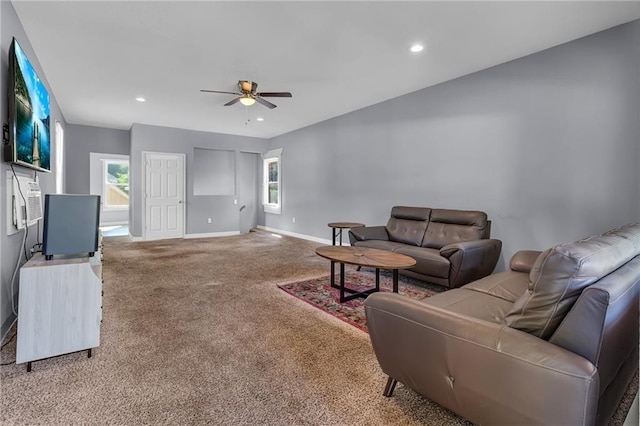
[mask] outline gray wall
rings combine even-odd
[[[16,38],[47,88],[50,96],[51,122],[51,157],[52,173],[37,173],[43,193],[55,193],[55,177],[54,173],[55,161],[55,120],[59,121],[65,129],[66,124],[42,69],[11,3],[7,1],[0,1],[0,115],[3,124],[8,122],[8,99],[7,95],[8,71],[8,54],[12,37]],[[10,165],[3,160],[0,167],[0,241],[0,337],[4,337],[15,318],[11,306],[11,278],[22,246],[23,232],[7,236],[7,218],[5,202],[6,192],[6,172],[11,170]],[[28,248],[32,247],[36,240],[36,226],[31,226],[29,230],[29,236],[26,242]],[[16,173],[33,177],[34,171],[19,166],[15,166]],[[16,303],[18,291],[18,278],[15,287]]]
[[[111,154],[130,155],[130,131],[80,125],[68,124],[65,133],[65,192],[75,194],[90,194],[90,153],[94,152]]]
[[[234,205],[233,201],[239,194],[224,196],[194,196],[193,170],[193,148],[203,148],[234,151],[236,159],[236,174],[240,168],[238,166],[240,152],[262,153],[267,150],[268,141],[263,139],[180,129],[139,124],[134,124],[131,130],[130,177],[130,213],[129,220],[130,232],[133,237],[143,237],[142,223],[144,214],[142,200],[143,191],[142,184],[142,167],[143,151],[174,153],[183,153],[186,157],[186,234],[204,234],[239,230],[239,205]],[[212,224],[207,223],[208,217],[212,217]]]
[[[640,50],[640,20],[616,28],[339,117],[270,140],[270,149],[282,147],[282,215],[266,214],[265,226],[329,239],[330,231],[326,224],[331,221],[359,221],[370,225],[385,224],[392,205],[407,205],[484,210],[493,221],[493,237],[504,240],[503,255],[497,270],[503,269],[513,253],[521,249],[541,249],[601,232],[640,219]]]
[[[190,174],[193,179],[193,194],[197,196],[202,195],[206,196],[211,195],[235,195],[236,189],[235,151],[214,149],[194,148],[194,161],[192,165]]]

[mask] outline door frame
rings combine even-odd
[[[182,188],[183,193],[182,210],[182,237],[184,240],[186,233],[186,195],[187,197],[186,188],[186,154],[182,153],[163,152],[151,151],[142,151],[142,168],[141,179],[142,187],[141,185],[142,195],[142,221],[141,221],[143,230],[142,234],[144,242],[149,240],[148,230],[146,226],[147,217],[146,212],[147,203],[146,188],[147,162],[148,155],[171,155],[182,158],[182,175]]]
[[[105,226],[126,224],[130,227],[130,215],[132,199],[130,194],[129,204],[125,210],[123,207],[122,212],[126,212],[126,219],[117,220],[105,220],[105,217],[118,214],[111,214],[112,210],[105,211],[104,206],[105,202],[104,185],[104,169],[105,161],[113,160],[114,161],[127,161],[129,164],[129,177],[131,182],[131,163],[129,155],[117,154],[111,154],[99,152],[90,152],[89,177],[89,194],[101,195],[100,216],[100,225]]]
[[[242,218],[243,214],[242,209],[243,202],[246,202],[247,194],[243,194],[241,181],[244,177],[242,173],[243,171],[242,163],[243,159],[243,154],[250,154],[255,158],[254,179],[255,190],[252,195],[254,199],[252,200],[255,204],[254,208],[255,210],[255,222],[249,231],[258,226],[259,216],[259,210],[262,206],[261,201],[261,191],[262,181],[260,171],[260,166],[262,163],[261,153],[246,151],[238,151],[237,181],[236,198],[238,201],[239,208],[238,217],[238,228],[241,235],[242,233]]]

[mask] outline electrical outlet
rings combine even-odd
[[[295,223],[296,222],[296,218],[294,216],[292,219],[292,223]]]
[[[212,222],[212,218],[208,218],[207,221],[207,223],[211,224]]]

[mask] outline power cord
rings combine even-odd
[[[28,260],[26,244],[27,239],[28,235],[28,229],[27,220],[24,216],[24,233],[23,237],[22,246],[23,250],[19,254],[14,270],[10,284],[11,288],[11,299],[12,311],[14,315],[18,316],[18,311],[15,300],[15,281],[20,265],[22,258],[22,252],[24,252],[25,260]],[[19,185],[16,185],[23,201],[27,205],[26,200]],[[12,163],[11,165],[11,169],[16,180],[16,182],[18,178]]]
[[[7,346],[16,336],[17,334],[17,330],[5,343],[0,346],[0,350]]]
[[[35,253],[42,252],[42,243],[37,243],[33,245],[30,251],[31,251],[32,257]]]
[[[11,285],[11,293],[12,311],[14,315],[18,316],[18,311],[15,300],[15,281],[18,271],[20,267],[20,263],[22,259],[22,252],[19,252],[19,254],[14,271],[12,277],[10,285]],[[27,233],[25,229],[23,240],[23,247],[26,243]]]
[[[31,257],[28,255],[26,243],[28,236],[28,221],[26,216],[22,218],[24,222],[24,232],[22,244],[22,249],[19,254],[10,284],[11,288],[11,305],[13,314],[17,317],[18,315],[18,307],[16,306],[15,295],[15,282],[22,258],[23,253],[26,261]],[[34,253],[35,246],[41,246],[39,235],[39,220],[37,224],[38,225],[36,237],[36,244],[32,245],[31,253]],[[17,330],[5,343],[0,346],[0,350],[4,349],[17,335]],[[27,205],[26,199],[19,184],[16,186],[25,206]],[[18,181],[18,178],[12,163],[11,168],[15,180]],[[0,366],[4,366],[14,364],[16,360],[6,363],[0,363]],[[37,172],[34,172],[34,180],[37,180]]]
[[[0,351],[5,348],[8,344],[12,342],[12,340],[16,337],[17,333],[17,330],[5,343],[0,346]],[[15,364],[15,360],[12,361],[4,363],[0,363],[0,366],[5,366]]]
[[[25,206],[27,205],[27,202],[22,190],[21,186],[19,184],[15,186],[17,186],[19,194],[22,199]],[[28,236],[28,221],[26,215],[21,219],[23,219],[25,231]],[[25,257],[25,260],[28,260],[28,256],[26,246],[26,236],[25,238],[25,243],[23,243],[23,249]],[[11,169],[15,180],[18,181],[18,178],[14,168],[13,164],[11,164]]]
[[[27,251],[27,247],[26,244],[28,236],[28,221],[26,216],[22,218],[24,222],[24,231],[22,244],[22,249],[19,254],[10,284],[11,288],[11,299],[12,311],[15,316],[18,316],[18,311],[15,300],[15,282],[22,259],[22,255],[23,253],[26,261],[31,257]],[[39,235],[40,235],[39,220],[37,224],[36,243],[32,247],[30,252],[32,255],[35,251],[35,247],[41,247]],[[17,330],[5,343],[0,346],[0,350],[4,349],[7,345],[13,341],[17,334]],[[24,204],[27,205],[26,199],[19,184],[18,183],[17,187]],[[19,180],[12,163],[11,168],[15,181]],[[5,363],[0,363],[0,366],[5,366],[14,364],[16,360]],[[37,180],[37,172],[34,172],[34,180]]]
[[[37,224],[36,235],[36,244],[31,248],[33,249],[36,245],[41,246],[42,246],[42,243],[40,241],[40,220],[38,220],[36,226]],[[37,181],[37,171],[34,171],[34,181]],[[31,254],[33,256],[34,251],[32,249]]]

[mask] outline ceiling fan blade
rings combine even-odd
[[[240,95],[241,95],[241,93],[224,91],[208,90],[201,89],[200,91],[202,92],[211,93],[227,94]]]
[[[255,95],[262,97],[285,97],[289,98],[293,95],[289,92],[260,92],[262,93],[258,93]]]
[[[241,98],[239,97],[237,97],[223,105],[225,106],[229,106],[233,105],[238,102],[239,102]]]
[[[257,97],[255,98],[257,102],[269,108],[270,109],[272,109],[278,107],[274,104],[261,98],[262,97]]]

